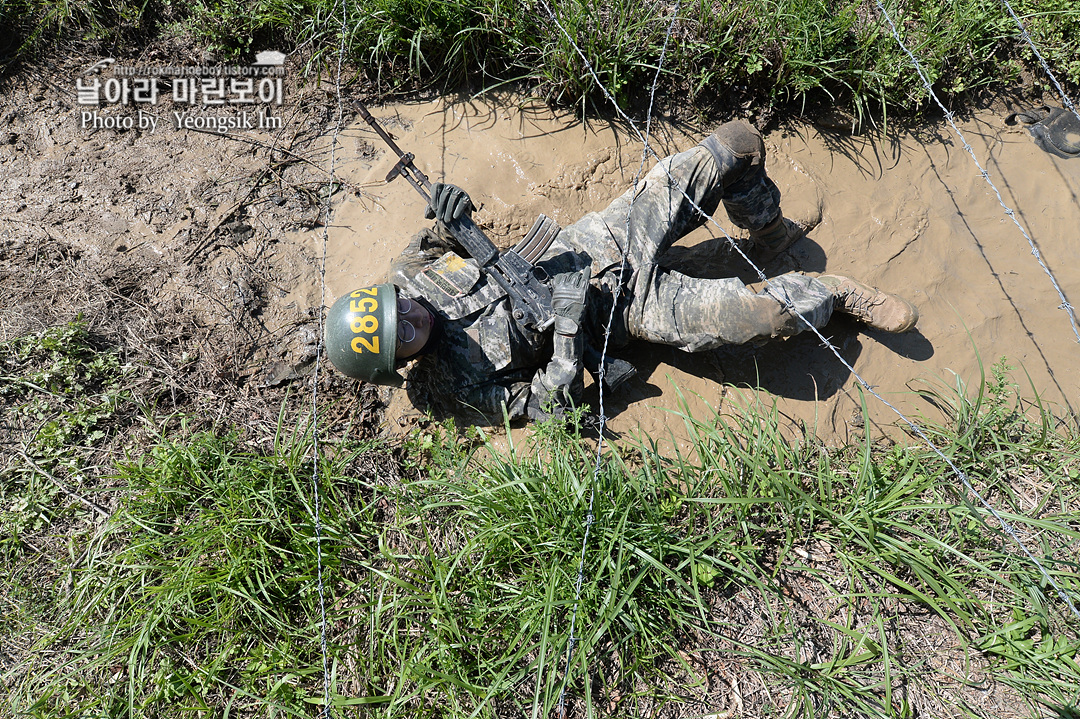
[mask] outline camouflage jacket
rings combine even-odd
[[[392,267],[389,280],[399,287],[405,297],[422,298],[439,316],[439,335],[435,349],[420,361],[440,364],[434,391],[457,406],[455,410],[478,415],[491,424],[500,422],[505,414],[511,419],[527,416],[536,420],[548,416],[548,408],[558,412],[579,399],[582,388],[581,337],[571,346],[557,347],[552,329],[539,334],[522,327],[512,318],[510,301],[504,290],[481,270],[474,259],[460,256],[452,238],[426,228],[417,234]]]

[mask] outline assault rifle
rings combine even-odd
[[[551,291],[538,278],[531,263],[515,250],[500,251],[466,213],[448,225],[450,232],[487,274],[506,291],[510,299],[514,318],[521,324],[538,332],[545,330],[555,321],[551,306]],[[362,103],[356,102],[356,106],[362,118],[368,123],[399,158],[385,178],[388,183],[402,175],[430,206],[431,187],[427,176],[414,165],[415,155],[403,152]]]

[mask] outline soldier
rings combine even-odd
[[[823,327],[835,311],[851,315],[870,327],[887,332],[906,332],[915,326],[919,314],[910,302],[844,276],[791,273],[771,278],[760,292],[753,292],[735,277],[703,280],[660,266],[657,261],[673,242],[704,221],[722,202],[733,224],[749,231],[751,260],[762,266],[800,238],[818,221],[797,223],[781,215],[779,190],[764,172],[765,148],[760,134],[746,122],[729,122],[693,148],[662,160],[638,183],[601,212],[593,212],[560,231],[543,233],[548,240],[531,248],[538,274],[551,278],[554,330],[538,332],[515,321],[507,294],[472,260],[464,257],[444,226],[473,209],[467,193],[452,185],[435,183],[426,217],[438,220],[434,230],[421,230],[394,266],[388,283],[355,291],[335,302],[327,317],[327,351],[335,367],[355,378],[399,387],[404,380],[397,370],[410,360],[409,393],[415,403],[489,422],[525,416],[536,419],[563,412],[581,396],[583,365],[602,377],[606,387],[613,389],[634,374],[631,366],[619,360],[600,365],[595,347],[603,346],[608,317],[613,317],[609,347],[622,347],[632,338],[670,345],[691,352],[797,334],[808,326]]]

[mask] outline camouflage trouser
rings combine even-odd
[[[691,277],[658,265],[656,260],[678,238],[706,221],[694,204],[710,216],[722,200],[733,223],[747,230],[758,230],[780,216],[779,191],[764,173],[764,147],[759,135],[746,123],[728,123],[698,146],[660,161],[638,184],[599,213],[591,213],[564,230],[562,240],[592,256],[595,285],[609,298],[613,285],[623,278],[623,294],[617,314],[624,326],[612,328],[615,341],[625,332],[635,338],[675,346],[690,352],[799,333],[807,323],[820,328],[831,318],[834,295],[815,279],[795,272],[770,279],[762,291],[755,294],[736,278],[707,279]],[[628,267],[619,273],[624,248]]]

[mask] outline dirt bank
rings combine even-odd
[[[160,411],[180,409],[245,424],[258,420],[272,423],[291,384],[311,374],[318,324],[314,311],[289,299],[295,285],[308,283],[318,259],[285,233],[322,225],[328,175],[316,146],[333,122],[336,100],[330,90],[302,82],[298,71],[289,67],[281,105],[248,110],[275,114],[283,120],[279,129],[250,128],[225,134],[177,127],[172,112],[239,117],[239,108],[178,106],[164,82],[156,103],[79,105],[76,83],[119,79],[114,66],[98,75],[90,69],[99,58],[71,56],[57,65],[28,66],[17,76],[4,79],[0,99],[0,341],[80,318],[103,343],[121,347],[127,360],[144,368],[137,397]],[[178,50],[150,49],[142,64],[200,62]],[[349,394],[348,411],[376,411],[368,391]],[[327,389],[343,391],[352,384],[328,372],[322,380]],[[97,112],[100,122],[83,122],[84,112]]]

